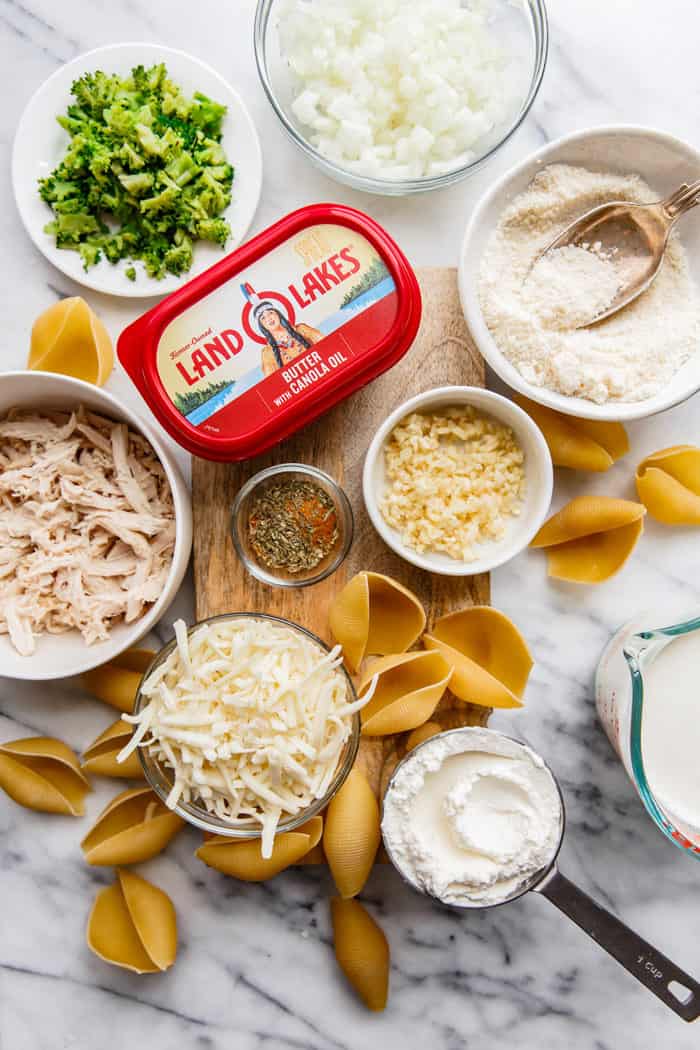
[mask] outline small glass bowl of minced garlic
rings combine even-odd
[[[240,489],[233,504],[231,521],[232,537],[237,554],[251,575],[269,585],[285,587],[307,586],[321,581],[338,569],[350,549],[353,533],[353,517],[351,507],[345,492],[331,477],[315,467],[296,463],[288,463],[267,468],[254,475]]]

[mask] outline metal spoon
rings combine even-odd
[[[564,802],[560,787],[549,766],[542,760],[557,789],[561,803],[558,841],[550,861],[513,890],[509,896],[495,904],[473,903],[447,903],[431,895],[407,874],[392,851],[390,841],[384,844],[391,862],[408,885],[444,906],[464,910],[496,907],[515,900],[532,890],[547,898],[624,967],[633,976],[678,1015],[689,1022],[700,1016],[700,984],[559,872],[557,862],[565,827]],[[470,739],[476,744],[473,728],[465,727],[436,735],[414,748],[397,766],[386,788],[384,799],[389,797],[401,769],[415,760],[421,749],[441,738],[458,734],[464,737],[465,751],[470,751]],[[528,757],[533,753],[519,742],[490,729],[492,736],[512,740]],[[483,730],[478,730],[479,744],[483,743]]]
[[[685,183],[674,193],[665,199],[647,204],[637,204],[621,201],[613,201],[596,207],[572,222],[540,253],[533,266],[548,252],[570,245],[580,246],[600,243],[600,253],[613,256],[621,279],[620,286],[614,298],[604,310],[576,327],[588,327],[610,317],[637,298],[651,285],[662,265],[670,232],[679,217],[700,202],[700,179],[692,183]]]

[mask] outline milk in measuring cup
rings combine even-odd
[[[651,817],[666,836],[679,847],[700,858],[700,618],[689,619],[657,630],[645,615],[625,626],[612,639],[602,656],[596,675],[596,705],[600,719]]]
[[[656,799],[669,814],[693,827],[700,828],[700,631],[673,638],[650,662],[644,673],[644,697],[641,733],[642,756],[648,782]]]

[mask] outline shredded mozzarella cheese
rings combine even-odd
[[[145,681],[141,691],[148,701],[136,715],[122,717],[137,728],[118,758],[121,763],[139,746],[173,773],[173,785],[166,804],[172,809],[180,802],[202,804],[209,813],[236,827],[259,822],[262,834],[262,855],[269,858],[280,818],[298,814],[327,792],[351,731],[352,715],[367,703],[375,689],[371,687],[359,701],[350,699],[339,645],[327,653],[309,637],[281,623],[260,618],[233,618],[200,626],[189,635],[183,621],[175,623],[176,647]]]

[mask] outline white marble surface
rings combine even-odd
[[[84,926],[90,900],[112,873],[84,866],[77,842],[117,785],[98,782],[83,821],[32,814],[0,797],[0,1047],[16,1050],[118,1050],[133,1046],[214,1050],[411,1048],[501,1050],[646,1050],[651,1046],[687,1050],[697,1045],[697,1033],[674,1017],[543,900],[533,896],[507,907],[462,918],[436,910],[404,888],[389,868],[376,872],[365,895],[387,932],[392,948],[391,998],[386,1013],[373,1017],[357,1004],[336,970],[329,942],[328,879],[308,869],[286,874],[268,885],[248,886],[217,876],[193,858],[196,835],[185,831],[165,854],[143,867],[176,901],[180,923],[180,953],[176,968],[165,976],[138,978],[101,964],[84,946]],[[256,230],[306,201],[336,199],[356,204],[387,225],[417,264],[455,264],[464,222],[480,193],[501,170],[547,139],[593,123],[624,121],[652,124],[697,142],[697,40],[700,18],[688,0],[549,1],[553,46],[542,92],[525,126],[489,167],[472,181],[427,199],[381,200],[350,193],[312,171],[281,136],[257,82],[251,47],[252,0],[94,0],[0,0],[0,51],[3,73],[0,239],[4,252],[2,369],[23,366],[32,318],[57,297],[79,291],[38,256],[18,223],[9,186],[9,152],[18,115],[34,88],[62,62],[93,46],[131,39],[156,41],[189,50],[212,63],[243,92],[260,130],[265,158],[265,185]],[[595,719],[591,680],[597,657],[612,630],[641,608],[700,606],[700,548],[695,534],[648,525],[644,541],[620,577],[596,590],[551,584],[541,556],[531,552],[493,575],[493,602],[513,617],[529,639],[537,660],[522,713],[493,719],[543,752],[562,781],[570,820],[561,862],[565,871],[688,970],[700,975],[697,898],[700,867],[671,847],[649,821]],[[34,687],[2,680],[0,684],[0,740],[37,732],[60,735],[79,751],[110,721],[110,714],[68,681]],[[700,439],[698,399],[631,429],[634,452],[602,479],[557,477],[557,504],[581,490],[633,495],[633,466],[643,453],[673,443]],[[139,309],[88,294],[115,336]],[[165,636],[176,611],[190,614],[192,592],[187,587],[161,627]],[[117,372],[108,389],[135,401],[130,383]]]

